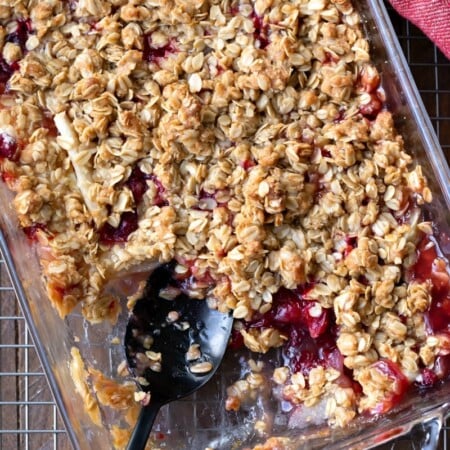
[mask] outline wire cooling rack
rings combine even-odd
[[[0,450],[70,450],[71,446],[53,400],[26,325],[19,308],[2,258],[0,260]],[[450,63],[420,31],[391,10],[391,16],[403,49],[446,156],[450,161]],[[405,437],[383,446],[383,450],[420,450],[410,437]],[[450,421],[442,432],[439,445],[440,450],[450,450]]]

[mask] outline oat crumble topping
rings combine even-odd
[[[262,353],[281,346],[302,351],[303,336],[292,337],[292,322],[308,331],[308,339],[327,347],[329,360],[308,366],[298,355],[288,355],[286,366],[275,368],[271,382],[280,387],[279,395],[296,405],[312,406],[325,399],[327,420],[333,425],[344,426],[360,412],[388,412],[412,382],[431,384],[439,377],[436,361],[449,354],[449,335],[427,323],[437,280],[448,289],[447,266],[435,250],[431,223],[423,221],[420,206],[433,200],[420,166],[414,166],[387,110],[379,74],[371,62],[359,15],[348,0],[109,0],[16,0],[0,4],[0,168],[4,182],[15,193],[14,204],[21,226],[30,239],[38,241],[42,270],[50,300],[63,317],[81,302],[84,316],[93,323],[117,318],[120,302],[105,290],[107,283],[132,267],[150,261],[166,262],[175,258],[187,291],[223,311],[234,311],[236,334],[251,351]],[[254,369],[229,388],[226,408],[233,411],[266,388],[269,381]],[[134,391],[126,385],[116,406],[107,393],[100,401],[124,409]],[[98,372],[91,372],[99,389],[115,390]],[[325,334],[332,336],[333,344],[325,343]],[[417,269],[418,260],[428,271]]]

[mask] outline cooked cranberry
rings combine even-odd
[[[137,165],[132,171],[132,172],[126,183],[132,192],[135,204],[139,204],[148,188],[147,180],[151,180],[154,184],[156,189],[155,196],[153,200],[153,204],[157,206],[164,206],[168,204],[165,198],[164,199],[165,188],[156,176],[152,174],[145,174]]]
[[[170,53],[176,53],[177,49],[170,40],[166,45],[159,47],[154,47],[152,44],[152,33],[144,34],[143,58],[145,61],[152,62],[158,62],[159,59],[167,57]]]
[[[339,123],[343,121],[345,117],[345,112],[346,112],[344,108],[340,108],[337,115],[334,120],[334,123]]]
[[[438,377],[435,372],[427,368],[423,368],[420,375],[420,380],[417,382],[420,386],[425,387],[430,387],[437,383],[438,379]]]
[[[239,4],[238,4],[236,5],[235,5],[231,7],[230,8],[230,13],[233,17],[234,16],[238,15],[240,11],[239,8]]]
[[[305,306],[304,310],[306,314],[305,315],[305,319],[308,329],[309,333],[312,338],[316,338],[324,334],[328,328],[329,322],[329,310],[321,307],[321,311],[317,317],[317,311],[316,314],[312,315],[312,310],[318,308],[319,304],[315,302],[309,302],[309,304]]]
[[[13,172],[5,171],[1,173],[1,177],[4,182],[7,183],[11,183],[15,181],[17,177],[16,176]]]
[[[245,324],[248,328],[260,328],[271,327],[281,330],[289,339],[283,348],[284,362],[295,371],[300,371],[306,374],[314,367],[321,365],[328,367],[333,367],[339,370],[343,371],[343,358],[336,346],[336,330],[335,330],[332,311],[321,307],[315,300],[307,300],[308,295],[314,284],[310,283],[300,286],[295,291],[282,288],[274,295],[272,309],[266,313],[255,317],[252,321]]]
[[[27,20],[18,20],[16,30],[5,37],[6,42],[10,42],[19,45],[23,53],[27,52],[26,51],[26,46],[25,45],[31,31],[31,22],[28,18]],[[0,81],[2,94],[4,92],[5,86],[15,71],[19,70],[19,64],[16,60],[10,64],[7,63],[1,55],[0,58]]]
[[[301,372],[307,375],[311,369],[318,366],[333,367],[336,361],[336,353],[340,354],[335,343],[336,337],[330,333],[323,335],[314,340],[305,329],[300,327],[291,327],[288,333],[289,339],[287,343],[283,348],[284,363],[288,366],[295,372]]]
[[[135,204],[138,204],[142,199],[144,195],[148,188],[147,181],[149,179],[149,175],[142,172],[137,165],[132,171],[131,175],[126,182],[126,184],[132,192]]]
[[[330,52],[326,51],[325,54],[325,59],[323,60],[323,64],[327,64],[336,63],[339,61],[339,58],[335,55]]]
[[[299,324],[303,323],[304,319],[304,311],[302,307],[298,301],[292,301],[282,303],[274,307],[274,313],[272,319],[273,323],[277,325],[284,324]]]
[[[353,237],[347,236],[345,240],[346,240],[346,247],[344,250],[344,257],[346,257],[353,251],[356,246],[357,242],[357,237]]]
[[[19,157],[19,150],[17,142],[14,137],[6,133],[0,133],[0,158],[6,158],[12,161],[17,161]]]
[[[251,159],[247,159],[243,161],[240,164],[243,169],[247,171],[256,165],[256,163]]]
[[[437,244],[430,236],[425,236],[422,240],[417,249],[417,260],[414,266],[410,270],[409,275],[411,279],[421,282],[431,280],[432,284],[432,288],[431,293],[432,299],[430,307],[425,315],[425,319],[428,330],[428,332],[433,333],[449,329],[450,321],[450,284],[447,265],[444,260],[438,257],[438,251]]]
[[[376,91],[380,86],[380,77],[378,71],[371,67],[367,67],[362,70],[358,81],[360,86],[363,91],[371,93]]]
[[[43,116],[42,123],[42,128],[46,129],[47,131],[47,135],[51,137],[55,137],[58,135],[58,131],[53,118],[52,114],[49,112],[45,112]]]
[[[370,120],[374,120],[382,109],[383,105],[382,101],[380,99],[376,93],[372,93],[371,95],[370,93],[370,100],[369,102],[365,104],[360,106],[359,109],[360,113],[365,117]]]
[[[373,414],[384,414],[390,410],[399,403],[409,386],[409,382],[397,364],[389,360],[379,360],[371,366],[389,378],[392,382],[391,389],[386,395],[384,399],[369,412]]]
[[[0,58],[0,82],[4,85],[7,83],[10,78],[15,71],[19,69],[19,67],[18,63],[14,62],[14,63],[10,65],[6,63],[6,62],[1,55]],[[4,91],[4,86],[3,87],[2,91],[3,89]]]
[[[168,203],[164,196],[165,190],[164,186],[163,185],[159,179],[154,175],[150,175],[150,179],[154,184],[156,188],[156,191],[155,196],[153,200],[154,205],[159,206],[164,206],[168,205]]]
[[[101,243],[108,245],[112,245],[118,243],[126,242],[130,234],[135,231],[138,227],[138,216],[136,212],[124,212],[121,217],[119,225],[116,229],[108,223],[105,223],[99,231],[99,239]]]
[[[233,329],[231,335],[231,336],[228,347],[232,350],[238,350],[244,347],[244,342],[243,337],[239,330]]]
[[[27,237],[30,241],[36,241],[37,239],[37,233],[39,230],[46,231],[47,229],[46,225],[41,223],[36,223],[32,225],[27,227],[24,227],[23,230]]]
[[[196,281],[206,285],[211,285],[215,283],[215,280],[213,279],[209,270],[199,269],[199,267],[195,264],[193,264],[190,269],[192,275]]]
[[[264,49],[268,46],[270,42],[268,37],[270,28],[268,24],[264,22],[264,18],[258,15],[254,12],[252,12],[251,16],[254,26],[254,33],[253,33],[255,41],[259,43],[259,48]]]
[[[331,154],[330,151],[324,148],[321,148],[320,151],[322,156],[324,157],[331,158]]]
[[[30,18],[25,20],[18,20],[16,30],[6,36],[6,42],[14,43],[20,46],[22,52],[26,52],[26,43],[32,28]]]

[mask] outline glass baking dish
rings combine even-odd
[[[0,203],[4,212],[0,217],[1,230],[0,245],[15,289],[69,436],[75,449],[112,449],[112,442],[109,428],[114,425],[125,425],[122,415],[107,408],[102,408],[102,426],[95,425],[85,411],[81,397],[76,393],[69,367],[70,350],[74,346],[78,348],[86,365],[99,369],[106,375],[116,379],[116,367],[124,357],[122,346],[114,343],[114,338],[122,339],[126,318],[123,314],[116,327],[109,324],[89,325],[77,311],[63,321],[47,299],[42,283],[36,250],[19,229],[11,205],[11,194],[4,186],[0,191]],[[408,150],[423,167],[434,195],[434,201],[425,211],[427,218],[435,223],[439,233],[435,236],[445,256],[450,257],[450,172],[399,45],[382,0],[359,0],[354,2],[363,18],[365,30],[372,47],[372,58],[380,70],[389,108],[394,114],[397,128],[404,138]],[[154,444],[156,448],[201,450],[207,447],[218,449],[237,449],[250,446],[263,440],[253,434],[253,421],[261,405],[248,413],[227,413],[224,408],[226,386],[238,377],[239,371],[236,355],[230,354],[212,382],[196,395],[163,408],[155,428]],[[290,449],[319,448],[332,445],[332,449],[366,449],[386,442],[415,428],[421,430],[416,441],[422,449],[435,448],[441,424],[450,411],[450,382],[435,389],[410,395],[394,411],[380,419],[361,418],[345,429],[333,429],[319,424],[290,429],[280,416],[276,416],[274,434],[291,438]]]

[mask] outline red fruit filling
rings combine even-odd
[[[19,148],[17,142],[15,138],[6,133],[0,133],[0,158],[6,158],[12,161],[17,161],[19,157]]]
[[[111,245],[118,243],[122,243],[127,241],[130,234],[135,231],[138,227],[138,216],[136,212],[124,212],[121,216],[120,222],[117,228],[115,228],[111,225],[109,223],[105,223],[99,231],[99,239],[102,244]]]
[[[13,183],[16,179],[16,177],[14,173],[12,172],[6,171],[1,173],[1,177],[4,182],[8,184],[11,183]]]
[[[53,118],[52,114],[48,111],[44,112],[44,113],[41,126],[48,131],[47,135],[51,137],[55,137],[58,135],[58,131]]]
[[[270,42],[268,37],[270,28],[268,24],[264,22],[264,18],[258,15],[254,12],[252,12],[251,16],[254,26],[254,32],[253,34],[255,41],[259,43],[259,48],[264,49],[268,46]]]
[[[346,246],[344,250],[344,257],[347,257],[354,249],[357,245],[357,237],[353,237],[347,236],[345,240],[346,242]]]
[[[438,377],[436,373],[434,371],[427,368],[423,368],[425,369],[422,369],[421,374],[419,380],[417,380],[417,384],[422,387],[428,387],[432,386],[438,381]]]
[[[27,20],[18,20],[16,30],[6,36],[5,41],[19,45],[23,53],[27,52],[26,51],[26,46],[25,45],[31,31],[31,22],[28,18]],[[4,85],[7,83],[14,72],[19,69],[19,65],[17,61],[15,61],[10,64],[7,63],[1,55],[0,57],[0,82]],[[2,90],[3,92],[4,86]]]
[[[46,231],[47,229],[45,224],[40,223],[36,223],[32,225],[27,227],[23,227],[23,232],[26,234],[27,238],[31,241],[36,241],[37,239],[37,233],[39,230]]]
[[[166,45],[159,47],[154,47],[152,44],[152,33],[150,33],[145,35],[144,36],[143,55],[143,59],[148,62],[154,62],[158,63],[161,58],[166,58],[169,54],[176,53],[177,49],[170,40]]]
[[[417,249],[417,260],[410,272],[410,278],[419,282],[424,282],[431,279],[432,285],[432,291],[431,289],[432,301],[429,310],[425,315],[428,332],[431,334],[444,331],[450,331],[450,288],[448,270],[447,265],[443,259],[439,258],[437,245],[433,238],[425,236],[420,243]]]
[[[188,294],[192,290],[196,288],[207,288],[215,285],[216,281],[211,275],[210,271],[207,269],[200,269],[196,263],[195,259],[180,258],[177,258],[178,263],[184,266],[188,269],[185,273],[181,274],[176,274],[177,285],[184,293]]]
[[[155,175],[151,174],[145,174],[137,165],[133,170],[130,176],[126,182],[126,184],[130,189],[133,195],[134,200],[136,205],[140,203],[144,195],[148,188],[147,180],[150,180],[154,183],[156,190],[153,204],[157,206],[165,206],[169,204],[164,197],[165,189],[163,185]]]
[[[243,169],[247,171],[256,165],[256,163],[251,159],[247,159],[243,161],[240,164]]]
[[[433,335],[438,333],[444,337],[448,335],[450,340],[450,281],[447,264],[444,259],[440,257],[440,251],[434,238],[425,235],[417,248],[417,260],[414,266],[410,269],[409,276],[411,280],[415,280],[419,282],[423,282],[430,280],[432,284],[431,293],[432,298],[430,308],[425,314],[425,321],[428,333]],[[440,379],[446,379],[450,374],[450,355],[446,354],[446,349],[442,349],[442,354],[437,357],[432,370],[426,368],[422,369],[421,378],[418,383],[423,386],[429,386],[435,383]]]
[[[17,27],[15,31],[7,35],[6,42],[14,43],[20,46],[22,52],[26,52],[26,43],[30,34],[32,30],[31,22],[30,18],[25,20],[17,20]]]
[[[336,346],[336,328],[332,311],[329,309],[321,308],[318,302],[311,300],[307,300],[308,293],[314,285],[307,284],[294,290],[282,288],[274,295],[272,309],[266,313],[254,318],[251,322],[244,324],[249,328],[263,328],[272,327],[278,329],[288,336],[288,340],[283,349],[283,355],[285,362],[293,371],[308,374],[311,368],[318,366],[334,367],[342,372],[343,368],[342,356]],[[237,338],[231,343],[236,346]]]
[[[380,360],[373,364],[372,367],[377,369],[381,373],[388,377],[392,381],[391,390],[387,393],[385,398],[371,410],[369,412],[372,414],[383,414],[392,409],[395,405],[399,403],[409,386],[409,381],[398,366],[398,365],[389,360]]]
[[[371,93],[369,102],[365,104],[360,106],[359,109],[360,113],[369,120],[375,120],[377,116],[383,107],[383,102],[379,97],[377,93]]]
[[[327,64],[336,63],[339,61],[339,57],[335,55],[334,55],[330,52],[326,51],[325,54],[325,58],[323,62],[323,64]]]
[[[19,64],[16,62],[11,63],[10,65],[4,60],[2,56],[0,56],[0,83],[5,84],[7,83],[14,72],[19,69]],[[3,93],[4,88],[3,86],[2,93]]]
[[[228,346],[231,350],[238,350],[244,347],[244,342],[243,337],[239,330],[237,329],[233,329],[231,333],[230,340]]]
[[[345,112],[347,111],[343,108],[340,108],[337,115],[334,120],[334,123],[339,123],[343,121],[345,117]]]
[[[379,75],[377,71],[372,71],[374,70],[365,68],[361,73],[358,80],[358,89],[370,93],[376,92],[380,85],[381,80]]]

